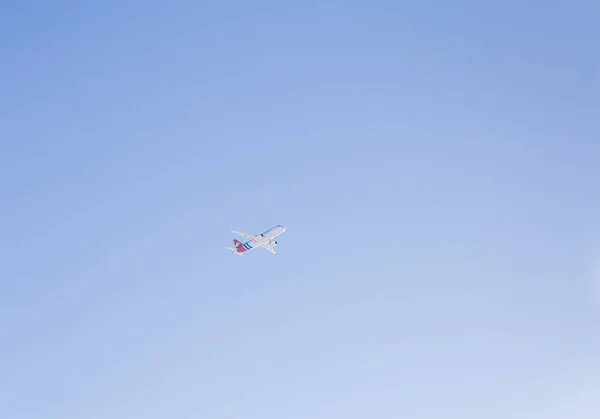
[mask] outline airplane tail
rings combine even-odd
[[[242,256],[242,253],[239,252],[237,248],[227,247],[225,247],[233,253],[238,255]]]
[[[229,247],[227,247],[227,249],[238,255],[242,256],[242,255],[245,250],[242,243],[236,239],[233,239],[233,242],[235,246],[235,248]]]

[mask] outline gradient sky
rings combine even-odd
[[[0,264],[0,417],[9,419],[224,419],[228,410],[230,419],[371,419],[597,419],[600,415],[600,5],[598,1],[394,2],[299,2],[33,1],[5,2],[0,6],[0,221],[2,260]],[[277,224],[287,225],[276,256],[259,249],[240,258],[228,253],[233,229],[257,233]]]

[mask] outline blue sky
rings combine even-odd
[[[404,3],[388,2],[137,2],[128,0],[83,3],[26,1],[0,5],[0,119],[0,222],[2,257],[0,268],[0,416],[15,419],[223,418],[226,410],[236,419],[281,418],[438,418],[585,419],[600,416],[600,337],[598,330],[600,295],[600,161],[598,2],[442,2]],[[261,249],[239,258],[228,253],[233,229],[256,233],[277,224],[288,226],[275,256]]]

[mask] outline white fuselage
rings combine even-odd
[[[258,247],[266,247],[273,246],[276,244],[272,243],[273,239],[287,230],[286,226],[278,225],[270,229],[243,243],[236,241],[233,242],[236,244],[236,249],[238,253],[246,252]]]

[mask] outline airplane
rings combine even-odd
[[[266,249],[276,255],[275,247],[279,244],[273,239],[287,230],[286,226],[278,225],[260,234],[256,235],[246,233],[238,231],[231,231],[250,240],[243,243],[234,238],[233,241],[235,248],[227,247],[227,249],[238,255],[243,256],[243,253],[253,250],[254,248],[261,247]]]

